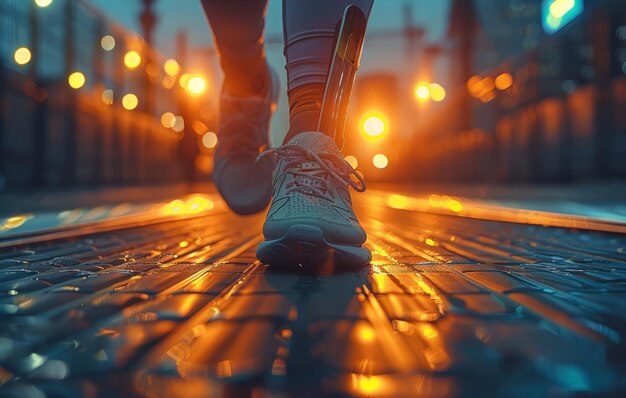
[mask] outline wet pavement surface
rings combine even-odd
[[[238,217],[227,211],[215,195],[193,196],[164,204],[121,222],[104,221],[31,236],[0,240],[0,397],[77,397],[342,396],[425,396],[429,397],[482,396],[626,396],[626,364],[626,234],[618,232],[604,232],[464,217],[463,203],[442,196],[432,197],[434,211],[413,208],[409,197],[376,192],[355,196],[356,211],[369,233],[367,245],[374,253],[371,266],[351,272],[333,273],[333,264],[326,264],[319,275],[277,271],[256,261],[254,251],[261,238],[262,216]]]

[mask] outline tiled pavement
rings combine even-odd
[[[394,209],[372,195],[357,197],[357,211],[370,235],[367,244],[375,255],[369,268],[334,275],[330,263],[321,275],[276,272],[255,261],[254,250],[260,240],[261,217],[238,218],[219,207],[188,219],[163,219],[157,214],[103,231],[79,229],[14,245],[0,242],[0,320],[0,397],[253,396],[500,396],[505,397],[626,395],[626,235],[472,219],[464,217]]]

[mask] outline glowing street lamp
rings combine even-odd
[[[387,124],[383,116],[377,113],[370,113],[364,118],[361,123],[361,130],[365,137],[370,140],[376,140],[381,138],[386,132],[387,128]]]
[[[431,94],[430,86],[426,83],[423,82],[416,85],[414,90],[414,94],[418,101],[422,102],[426,102],[429,98]]]
[[[190,95],[194,96],[198,96],[205,92],[207,88],[207,82],[205,78],[200,75],[193,75],[186,81],[185,88]]]

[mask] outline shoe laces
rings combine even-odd
[[[333,199],[329,193],[328,186],[328,176],[345,186],[349,184],[356,192],[364,192],[366,188],[365,181],[357,171],[343,158],[337,155],[324,153],[318,154],[299,145],[286,144],[280,147],[264,151],[256,159],[257,164],[266,156],[273,154],[286,159],[287,163],[283,167],[284,172],[293,175],[293,180],[286,186],[286,193],[295,192],[326,199],[332,201]],[[305,163],[313,163],[317,166],[303,168]],[[352,176],[356,177],[356,181],[352,180]]]

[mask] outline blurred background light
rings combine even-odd
[[[116,42],[114,37],[110,35],[106,35],[101,38],[101,46],[103,50],[107,51],[111,51],[115,48]]]
[[[138,105],[138,101],[139,103],[137,96],[134,94],[130,93],[125,95],[122,99],[122,103],[123,107],[127,110],[134,110]]]
[[[498,75],[495,80],[495,87],[499,90],[503,91],[511,87],[513,83],[513,79],[510,73],[503,73],[499,75]]]
[[[135,69],[141,65],[142,60],[141,56],[137,51],[131,50],[126,53],[124,57],[124,62],[125,66],[129,69]]]
[[[193,96],[198,96],[205,92],[207,88],[207,81],[203,76],[199,75],[193,75],[186,81],[185,87],[189,94]]]
[[[29,63],[31,61],[32,57],[31,51],[28,48],[24,47],[19,47],[14,53],[14,58],[15,62],[19,65],[25,65]]]
[[[370,113],[363,118],[361,125],[361,130],[364,135],[369,139],[378,139],[382,137],[386,132],[387,128],[387,124],[384,117],[380,114],[376,113]]]
[[[102,101],[107,105],[112,105],[114,100],[114,94],[113,90],[109,89],[107,89],[103,91],[102,96]]]
[[[377,154],[373,156],[372,161],[373,165],[377,168],[379,169],[383,169],[387,167],[389,162],[387,156],[383,154]]]
[[[202,139],[202,143],[205,148],[210,149],[214,148],[217,144],[218,140],[216,133],[212,132],[208,132],[203,135]]]
[[[185,126],[185,122],[183,117],[181,116],[176,116],[173,123],[172,128],[174,131],[180,133],[184,131]]]
[[[174,59],[170,59],[166,60],[163,67],[165,72],[170,76],[177,76],[180,71],[180,66],[178,62]]]
[[[174,125],[176,118],[176,116],[171,112],[165,112],[161,117],[161,122],[164,127],[168,128],[172,128]]]
[[[421,102],[426,102],[429,98],[431,93],[430,92],[429,84],[422,82],[415,86],[414,93],[415,97]]]
[[[432,83],[429,85],[429,89],[430,95],[433,101],[438,102],[439,102],[443,101],[446,97],[446,91],[440,84],[436,83]]]
[[[53,0],[35,0],[35,4],[39,7],[43,8],[47,7],[51,4]]]
[[[84,86],[86,79],[84,74],[80,72],[74,72],[69,75],[68,79],[68,83],[70,87],[74,89],[78,89]]]
[[[558,31],[584,12],[584,7],[583,0],[544,0],[542,6],[542,22],[543,28],[546,33],[552,34]]]
[[[358,166],[358,161],[356,157],[351,155],[346,155],[345,158],[346,162],[349,163],[352,168],[356,169]]]

